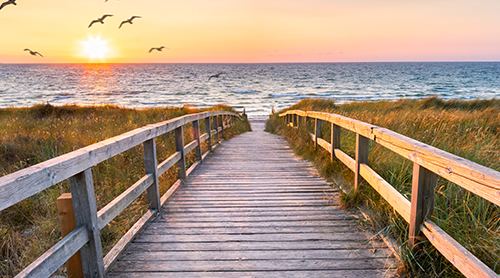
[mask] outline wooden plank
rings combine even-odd
[[[271,234],[273,233],[265,234],[241,235],[232,235],[229,238],[223,235],[147,235],[141,234],[134,242],[212,242],[240,241],[276,241],[274,242],[283,241],[296,241],[301,240],[306,241],[315,240],[336,241],[334,240],[351,241],[364,241],[370,238],[366,233],[353,233],[349,232],[347,233],[336,233],[332,234],[326,233],[314,233],[292,234]]]
[[[153,176],[151,173],[146,175],[108,204],[97,213],[98,219],[98,225],[100,230],[101,230],[129,205],[148,188],[153,184]]]
[[[161,198],[159,189],[157,156],[155,138],[148,140],[143,143],[144,153],[145,169],[146,175],[151,175],[152,180],[152,184],[147,187],[147,195],[149,208],[157,211],[161,211],[160,198]],[[128,206],[136,197],[127,204]],[[120,208],[120,212],[125,208],[126,207]]]
[[[385,259],[347,259],[343,260],[339,259],[333,259],[329,260],[262,260],[254,261],[250,260],[224,261],[218,261],[214,260],[206,261],[198,261],[194,264],[189,264],[189,268],[185,261],[172,261],[167,264],[156,261],[130,261],[118,262],[118,267],[123,271],[134,269],[137,271],[146,271],[150,272],[159,271],[169,271],[182,272],[188,269],[191,271],[253,271],[279,271],[294,270],[298,271],[311,270],[342,269],[376,269],[380,264],[385,265]]]
[[[200,161],[202,157],[202,153],[201,144],[200,133],[199,120],[197,120],[192,122],[193,137],[196,142],[196,146],[197,146],[195,153],[196,159],[198,161]]]
[[[331,155],[331,160],[333,163],[335,156],[335,149],[340,149],[341,128],[337,125],[333,123],[331,123],[331,140],[330,149],[327,149],[330,151]]]
[[[410,218],[411,204],[407,199],[386,181],[381,177],[366,164],[360,164],[360,175],[390,204],[409,224]]]
[[[84,226],[86,227],[88,234],[88,243],[83,246],[80,250],[83,273],[85,277],[105,277],[102,248],[100,234],[97,212],[95,196],[92,178],[92,172],[90,168],[74,176],[69,179],[72,196],[75,215],[75,222],[77,227]]]
[[[173,165],[180,161],[182,157],[182,153],[179,151],[177,151],[161,163],[158,167],[158,176],[160,176],[170,169]]]
[[[212,139],[211,124],[210,117],[206,117],[205,120],[205,130],[207,137],[207,145],[208,151],[212,151]]]
[[[31,277],[35,278],[42,277],[49,277],[61,267],[64,263],[87,243],[89,238],[87,230],[84,226],[80,226],[64,237],[56,244],[21,272],[14,277],[18,278]]]
[[[190,217],[186,215],[176,216],[165,215],[157,221],[182,222],[231,222],[229,221],[238,222],[272,222],[295,221],[331,221],[349,219],[353,219],[355,218],[343,215],[336,215],[326,214],[320,215],[316,214],[316,215],[291,215],[261,216],[241,216],[237,217],[231,216],[214,216],[206,217],[202,219],[195,217]]]
[[[315,128],[314,139],[315,137],[314,143],[315,149],[318,145],[318,139],[321,138],[322,135],[321,132],[322,121],[319,119],[315,119]]]
[[[341,249],[334,249],[330,250],[293,250],[291,253],[290,250],[242,251],[199,251],[195,252],[185,251],[174,251],[176,252],[162,251],[136,252],[125,255],[119,260],[124,261],[185,261],[211,261],[214,257],[218,260],[231,260],[235,261],[244,260],[275,260],[278,258],[281,260],[330,260],[333,258],[341,260],[346,259],[355,259],[361,257],[366,259],[381,258],[385,258],[391,254],[386,249],[373,251],[364,249],[349,250]]]
[[[107,254],[104,259],[104,266],[106,273],[112,268],[114,263],[116,262],[118,258],[123,252],[130,244],[139,232],[140,233],[147,223],[156,215],[156,211],[152,210],[148,210],[127,232],[113,247]]]
[[[355,168],[355,175],[354,190],[358,190],[361,179],[360,170],[360,165],[363,164],[368,164],[369,146],[369,139],[360,135],[361,134],[356,134],[356,147]]]
[[[451,237],[438,226],[430,220],[425,220],[421,228],[422,231],[429,241],[433,245],[463,274],[467,277],[482,277],[497,278],[500,276],[497,274]]]
[[[351,232],[357,228],[351,223],[347,224],[340,224],[334,227],[313,226],[305,227],[289,227],[282,227],[278,226],[274,227],[172,227],[166,228],[163,226],[158,227],[156,226],[151,226],[143,232],[146,235],[156,234],[189,235],[198,235],[207,234],[216,235],[216,234],[229,236],[237,234],[242,234],[273,233],[310,233],[315,232],[324,233],[343,232],[341,233]]]
[[[185,179],[186,177],[186,164],[184,146],[184,142],[183,127],[181,126],[176,129],[175,130],[175,139],[176,151],[181,153],[181,159],[177,162],[178,172],[178,179]]]
[[[351,221],[356,219],[352,217],[344,219],[332,221],[333,220],[295,221],[285,221],[269,223],[248,221],[244,222],[227,221],[225,222],[176,222],[175,225],[176,228],[191,228],[194,226],[201,228],[210,228],[231,227],[235,228],[254,227],[316,227],[320,226],[325,227],[334,226],[339,223],[342,225],[347,220]],[[155,221],[161,222],[165,225],[169,226],[168,222],[159,219]]]
[[[195,120],[203,119],[210,115],[237,115],[233,113],[224,111],[213,111],[187,115],[166,121],[142,127],[66,154],[46,161],[5,176],[0,177],[0,211],[49,187],[67,179],[76,174],[99,163],[153,138],[171,131],[183,125],[191,122]]]
[[[382,242],[376,241],[364,242],[364,243],[344,241],[333,241],[326,245],[324,241],[291,241],[287,243],[281,242],[246,242],[215,242],[197,243],[181,242],[174,244],[152,243],[131,243],[129,250],[130,252],[141,251],[231,251],[262,250],[320,250],[343,249],[357,250],[360,249],[383,249],[388,247]]]
[[[72,231],[76,229],[76,226],[72,201],[71,193],[63,193],[57,200],[58,211],[61,236],[64,237],[71,233]],[[83,275],[81,262],[80,253],[76,252],[71,258],[67,260],[66,264],[66,268],[68,276],[72,278],[83,278]]]
[[[241,271],[203,271],[195,272],[191,271],[175,272],[147,272],[147,276],[151,278],[164,278],[168,277],[183,278],[189,278],[198,277],[211,278],[215,277],[219,278],[224,277],[240,277],[244,274],[245,277],[288,278],[301,278],[305,277],[326,278],[336,277],[351,278],[357,278],[361,277],[366,278],[373,278],[388,277],[392,276],[391,271],[383,269],[379,270],[375,269],[361,270],[354,269],[346,270],[317,270],[305,271],[301,270],[287,271],[246,271],[242,273]],[[125,275],[131,278],[144,278],[144,272],[115,272],[107,276],[111,278],[116,277],[122,277]]]
[[[500,206],[500,172],[496,171],[460,157],[446,152],[383,128],[378,128],[373,130],[376,142],[383,146],[416,163],[473,193],[478,195],[491,202]]]
[[[426,239],[421,235],[420,228],[425,218],[430,218],[434,209],[434,194],[437,176],[437,175],[414,162],[411,202],[411,207],[409,235],[410,244],[416,249],[418,244]]]
[[[193,141],[191,142],[184,147],[184,153],[187,154],[194,150],[194,149],[198,147],[198,143],[197,141]]]

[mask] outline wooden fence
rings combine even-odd
[[[434,192],[437,175],[442,177],[487,200],[496,205],[500,206],[500,172],[491,169],[425,144],[384,128],[376,126],[335,114],[310,111],[290,110],[278,116],[283,117],[286,124],[293,127],[297,127],[314,119],[315,123],[314,134],[310,134],[316,145],[328,150],[331,154],[331,159],[337,158],[355,173],[355,188],[356,190],[362,177],[410,224],[409,236],[410,243],[414,246],[423,240],[422,234],[454,265],[467,277],[500,277],[428,218],[430,218],[434,207]],[[411,203],[371,168],[368,164],[369,146],[369,139],[413,162],[413,173]],[[340,134],[341,128],[354,132],[356,136],[356,150],[354,160],[340,149]],[[323,121],[331,124],[331,144],[321,138],[321,128]]]
[[[41,163],[0,178],[0,211],[5,209],[64,180],[69,179],[77,228],[70,233],[15,277],[48,277],[77,252],[80,251],[84,277],[104,277],[106,272],[121,252],[148,221],[161,210],[162,205],[188,175],[221,140],[224,130],[234,123],[237,114],[224,111],[214,111],[187,115],[156,124],[148,125]],[[143,143],[146,175],[139,180],[105,207],[97,212],[91,167],[132,148]],[[149,209],[120,240],[103,259],[100,231],[122,211],[146,190]],[[172,130],[175,134],[176,152],[158,165],[157,160],[155,138]],[[158,178],[176,163],[178,168],[178,180],[164,195],[160,196]],[[193,141],[185,145],[183,126],[191,123],[193,128]],[[185,155],[195,149],[197,161],[187,171]],[[201,143],[207,140],[208,151],[202,155]],[[205,133],[200,135],[200,119],[205,121]],[[212,145],[212,136],[216,141]]]

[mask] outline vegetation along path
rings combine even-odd
[[[339,192],[317,175],[310,164],[296,158],[284,139],[263,131],[264,124],[254,123],[252,127],[254,131],[235,137],[218,148],[210,158],[203,162],[178,190],[158,217],[147,226],[122,255],[109,273],[108,277],[256,277],[390,277],[393,273],[395,261],[387,247],[372,234],[359,228],[356,224],[356,217],[338,209]]]

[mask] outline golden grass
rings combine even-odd
[[[500,172],[500,100],[446,101],[432,97],[421,100],[409,100],[370,102],[357,102],[340,105],[328,100],[304,100],[288,109],[331,112],[390,129],[409,137],[470,160]],[[435,195],[435,211],[431,219],[496,272],[500,274],[500,211],[499,207],[439,177]],[[377,231],[388,230],[399,242],[402,247],[401,254],[405,258],[410,274],[417,277],[461,277],[460,273],[430,244],[426,244],[423,250],[413,255],[408,248],[408,224],[366,183],[358,193],[349,192],[342,197],[345,206],[359,206],[370,212],[373,226]],[[328,152],[314,150],[312,142],[305,133],[305,129],[296,130],[284,127],[282,120],[273,117],[268,121],[267,130],[284,135],[290,142],[298,154],[313,161],[323,174],[345,187],[353,182],[353,173],[339,162],[330,163]],[[412,163],[371,141],[369,164],[386,180],[407,198],[411,200]],[[355,135],[351,132],[343,130],[341,134],[341,149],[354,158]],[[324,139],[330,141],[330,129],[328,125],[322,129]],[[313,133],[313,127],[309,126],[308,131]]]
[[[26,108],[18,108],[0,109],[0,177],[5,175],[80,148],[146,125],[201,111],[187,107],[179,108],[164,108],[139,110],[122,108],[114,106],[84,107],[73,106],[55,107],[47,104]],[[0,212],[0,277],[12,277],[56,243],[60,238],[56,200],[62,193],[69,192],[69,183],[65,181]],[[102,208],[144,175],[142,144],[132,149],[103,162],[93,167],[93,178],[98,209]],[[147,204],[144,196],[138,199],[101,231],[104,253],[108,252],[127,230],[146,212]],[[158,162],[162,161],[175,152],[173,133],[156,138]],[[177,170],[173,167],[160,177],[160,193],[164,194],[177,178]],[[235,135],[249,130],[248,122],[238,121],[237,126],[224,132],[227,139]],[[189,125],[185,125],[185,144],[192,141],[192,134]],[[194,154],[187,155],[188,166],[195,161]],[[232,110],[225,106],[217,106],[212,110]],[[201,131],[205,130],[204,121],[200,121]]]

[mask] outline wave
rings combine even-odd
[[[233,93],[240,94],[246,94],[257,93],[257,91],[255,90],[248,90],[244,91],[233,91]]]

